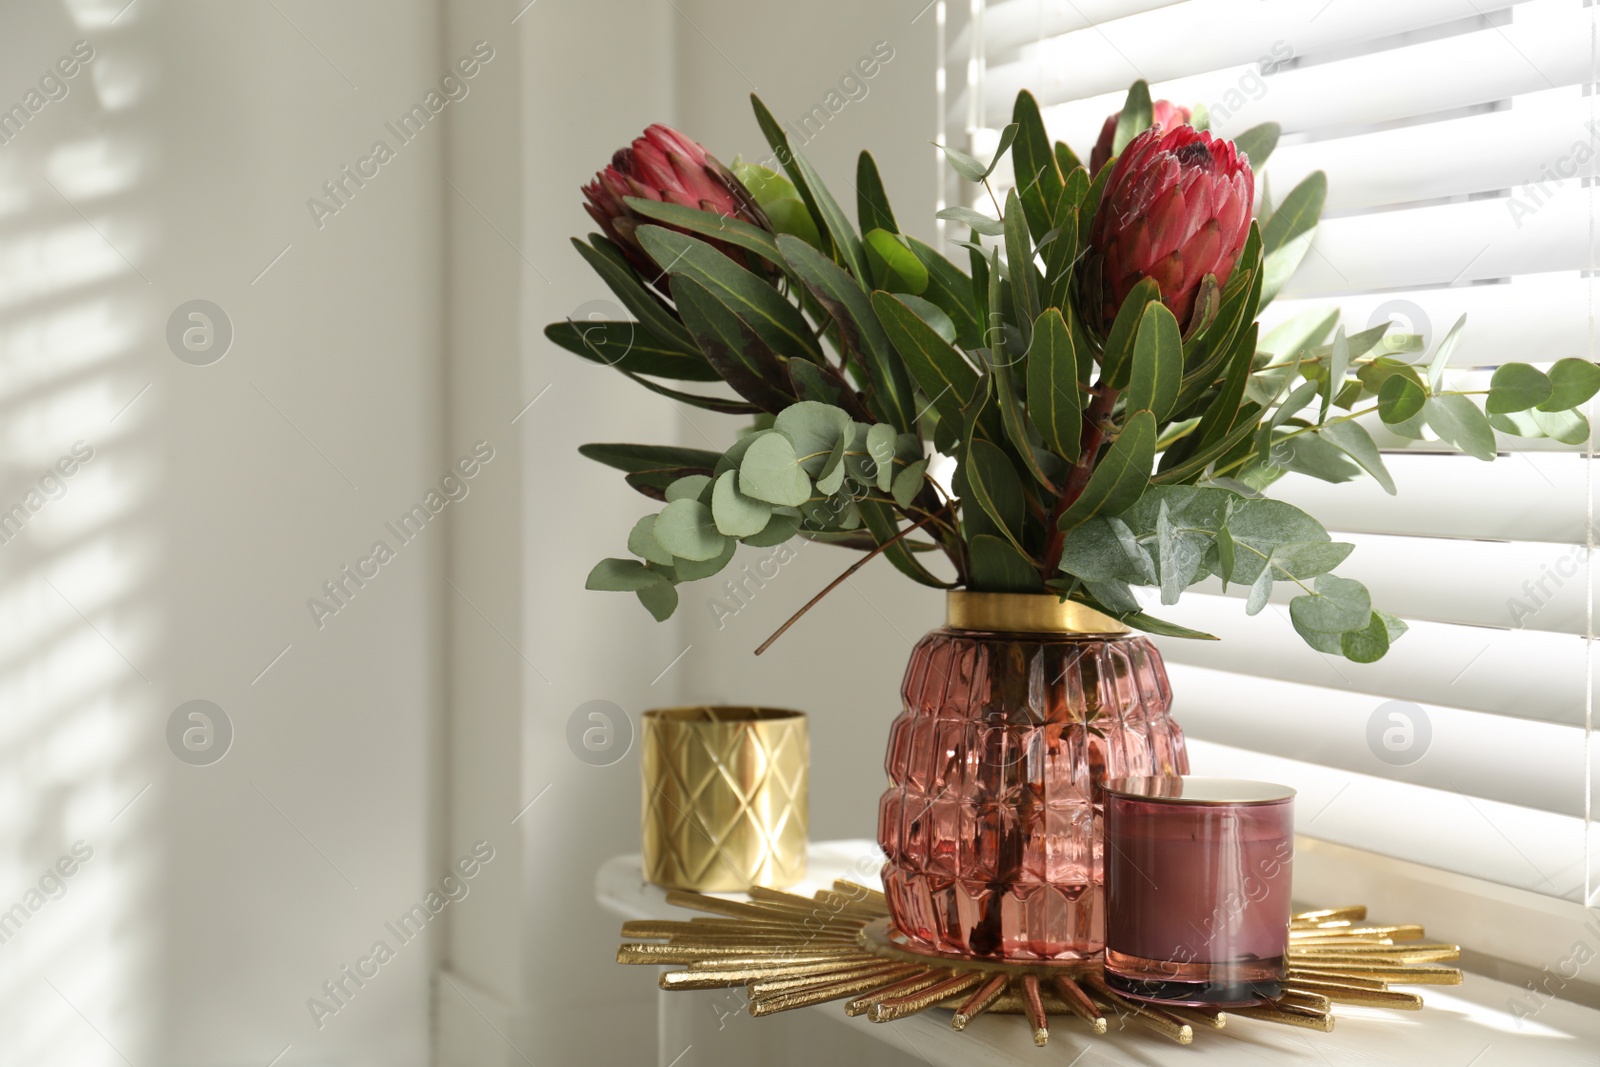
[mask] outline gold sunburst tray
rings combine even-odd
[[[1459,958],[1459,946],[1425,943],[1420,925],[1366,925],[1365,905],[1301,912],[1291,918],[1288,978],[1279,997],[1269,1004],[1213,1010],[1155,1005],[1126,998],[1105,985],[1100,963],[1013,963],[933,953],[914,947],[893,928],[883,894],[851,882],[839,881],[810,897],[755,887],[744,902],[687,891],[669,891],[667,903],[710,915],[688,921],[634,920],[624,925],[618,963],[684,966],[661,974],[660,988],[683,991],[745,985],[750,1014],[756,1017],[846,998],[845,1012],[886,1023],[936,1007],[954,1010],[952,1025],[959,1031],[984,1012],[1025,1015],[1037,1046],[1047,1044],[1051,1017],[1081,1019],[1095,1034],[1106,1034],[1110,1018],[1123,1028],[1136,1024],[1188,1045],[1196,1030],[1223,1029],[1231,1016],[1327,1032],[1334,1027],[1333,1002],[1409,1010],[1421,1009],[1422,997],[1391,985],[1461,984],[1461,970],[1441,965]]]

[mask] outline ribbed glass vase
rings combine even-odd
[[[892,725],[886,763],[890,784],[880,803],[878,840],[887,857],[882,876],[892,917],[903,934],[937,951],[1011,960],[1070,959],[1094,956],[1104,948],[1100,783],[1124,776],[1187,774],[1188,764],[1182,731],[1168,715],[1172,695],[1162,660],[1154,645],[1104,615],[1052,596],[952,592],[946,626],[928,633],[914,648],[902,686],[903,710]]]

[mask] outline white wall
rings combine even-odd
[[[627,529],[653,505],[572,451],[582,441],[615,440],[692,443],[731,440],[737,422],[654,398],[604,368],[586,366],[542,339],[542,325],[608,293],[565,242],[593,228],[581,209],[578,186],[651,121],[671,122],[725,160],[768,155],[747,104],[752,82],[780,119],[800,118],[879,40],[895,49],[862,100],[850,102],[805,149],[853,212],[855,152],[872,145],[906,228],[928,237],[935,198],[932,11],[914,23],[921,3],[865,4],[836,0],[806,5],[720,0],[613,0],[574,6],[538,4],[525,16],[525,247],[526,397],[552,386],[526,421],[528,650],[551,683],[528,683],[525,797],[551,788],[522,821],[527,860],[524,1050],[535,1063],[643,1064],[656,1058],[654,970],[613,964],[618,923],[592,903],[592,874],[604,857],[638,850],[638,749],[608,768],[588,767],[570,754],[563,734],[568,717],[586,699],[610,699],[630,713],[679,702],[758,701],[799,705],[812,712],[814,836],[872,835],[886,735],[910,641],[937,622],[942,603],[874,564],[756,662],[749,651],[851,558],[814,545],[722,633],[711,628],[704,601],[715,586],[685,586],[679,616],[658,626],[629,595],[583,592],[584,573],[601,556],[624,555]],[[502,1048],[503,1063],[519,1063],[516,1053]],[[664,1065],[684,1050],[662,1050]]]
[[[305,1003],[342,965],[356,962],[439,873],[430,830],[437,778],[429,749],[441,692],[443,530],[429,527],[319,631],[305,606],[320,584],[357,558],[444,473],[440,396],[442,134],[428,128],[319,231],[305,205],[341,164],[354,162],[442,74],[434,6],[421,0],[337,4],[71,0],[11,5],[0,45],[0,96],[8,106],[78,38],[92,42],[97,57],[0,152],[0,413],[0,500],[17,501],[76,439],[92,444],[95,458],[0,551],[0,697],[5,743],[0,749],[0,909],[18,900],[77,839],[95,854],[0,950],[0,1061],[9,1064],[267,1064],[421,1064],[427,1061],[432,934],[406,947],[318,1031]],[[178,361],[164,339],[169,313],[193,297],[220,304],[236,331],[225,359],[201,368]],[[210,767],[184,764],[167,748],[167,720],[181,701],[214,700],[235,727],[231,752]]]

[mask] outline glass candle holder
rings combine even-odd
[[[1287,972],[1293,844],[1293,789],[1246,780],[1194,777],[1134,777],[1108,781],[1103,788],[1105,805],[1106,981],[1114,989],[1134,998],[1187,1006],[1245,1006],[1279,997]]]

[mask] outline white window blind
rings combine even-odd
[[[1154,98],[1208,106],[1214,133],[1229,137],[1270,119],[1285,131],[1256,185],[1278,199],[1315,169],[1328,173],[1329,197],[1313,251],[1290,286],[1263,315],[1265,328],[1314,306],[1340,307],[1351,331],[1394,315],[1436,340],[1465,311],[1470,317],[1452,366],[1484,380],[1500,362],[1595,358],[1596,152],[1600,145],[1596,6],[1584,0],[994,0],[950,0],[938,6],[944,62],[938,88],[946,140],[981,155],[991,151],[1022,87],[1036,94],[1050,132],[1086,159],[1103,121],[1137,77],[1148,80]],[[1570,900],[1600,905],[1600,838],[1594,809],[1597,762],[1591,669],[1595,586],[1592,448],[1503,436],[1493,465],[1387,434],[1372,424],[1400,492],[1391,498],[1369,479],[1335,486],[1291,474],[1268,491],[1308,510],[1357,549],[1340,571],[1367,583],[1377,605],[1406,619],[1411,629],[1379,664],[1359,665],[1311,651],[1292,630],[1284,601],[1249,619],[1236,592],[1202,587],[1160,613],[1221,636],[1218,644],[1161,640],[1196,773],[1266,778],[1298,787],[1298,831]],[[1369,722],[1395,710],[1417,723],[1409,764],[1369,741]],[[982,207],[965,184],[945,173],[945,201]]]

